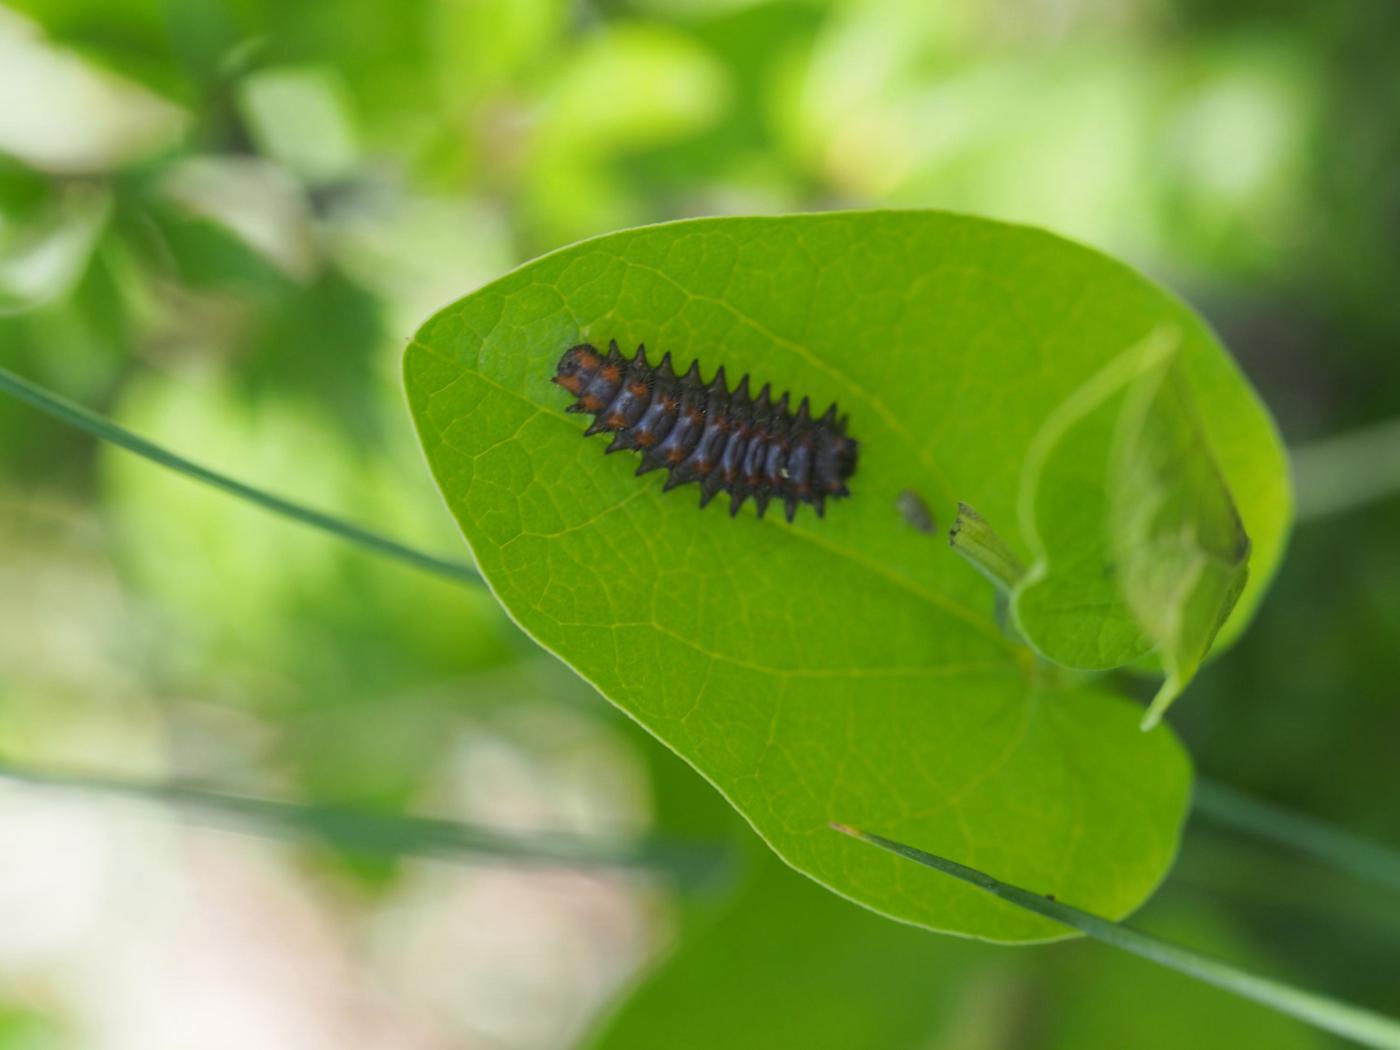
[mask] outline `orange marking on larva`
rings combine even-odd
[[[601,363],[601,359],[595,354],[589,351],[581,350],[575,354],[575,360],[584,370],[593,370]]]
[[[694,425],[698,426],[704,421],[704,415],[699,409],[693,408],[686,413],[686,418]]]
[[[642,448],[649,448],[654,445],[656,441],[656,437],[654,433],[649,431],[641,431],[634,434],[634,439],[637,445]]]
[[[675,465],[680,463],[685,457],[685,453],[683,449],[679,447],[674,447],[667,452],[666,458],[668,463]]]
[[[647,393],[647,385],[643,382],[638,382],[630,385],[629,390],[633,397],[640,398],[645,397]]]
[[[622,374],[620,366],[613,364],[607,364],[602,370],[600,374],[605,381],[610,385],[619,382]]]
[[[606,425],[613,430],[621,430],[626,426],[626,422],[625,418],[621,412],[613,412],[606,418]]]
[[[581,405],[586,412],[595,413],[601,410],[604,406],[604,402],[598,395],[592,394],[588,394],[582,398]]]
[[[568,391],[576,395],[580,393],[582,386],[582,380],[576,375],[566,375],[564,376],[556,376],[554,381]]]
[[[666,411],[674,411],[678,406],[677,398],[666,396],[659,399],[662,406]]]

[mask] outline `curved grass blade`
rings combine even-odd
[[[576,834],[504,832],[482,826],[438,819],[371,813],[332,806],[296,804],[228,794],[180,783],[156,783],[80,773],[29,769],[0,761],[0,780],[34,787],[105,795],[172,806],[199,822],[218,827],[230,827],[286,839],[317,839],[339,848],[370,853],[471,861],[492,860],[518,865],[596,869],[624,869],[665,872],[687,887],[711,884],[728,871],[730,856],[716,845],[649,838],[613,842]]]
[[[0,389],[52,417],[163,466],[291,519],[331,533],[362,547],[409,564],[419,569],[465,582],[481,584],[480,576],[471,565],[418,550],[349,521],[293,502],[200,465],[143,438],[104,417],[0,366]]]
[[[1193,810],[1213,823],[1232,830],[1246,832],[1313,857],[1342,872],[1400,891],[1400,851],[1335,828],[1322,821],[1252,798],[1225,785],[1205,778],[1197,778]]]
[[[1364,508],[1373,503],[1397,497],[1400,493],[1400,419],[1394,419],[1320,439],[1290,452],[1298,497],[1296,511],[1298,522],[1311,521]]]
[[[936,855],[843,824],[833,823],[832,829],[948,875],[986,891],[1021,908],[1081,932],[1100,941],[1149,960],[1377,1050],[1400,1050],[1400,1021],[1280,982],[1244,972],[1230,965],[1158,939],[1064,903],[1003,882],[990,875]]]

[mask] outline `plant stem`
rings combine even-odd
[[[949,534],[949,545],[999,589],[1000,594],[1009,594],[1025,573],[1025,568],[1012,550],[977,511],[966,503],[959,502],[957,516]]]
[[[1311,856],[1352,875],[1400,891],[1400,851],[1367,840],[1335,828],[1322,821],[1250,797],[1208,778],[1198,778],[1195,789],[1194,810],[1209,821],[1232,830],[1244,831]]]
[[[292,839],[317,838],[341,848],[390,855],[428,856],[449,859],[490,859],[535,866],[656,870],[666,872],[687,884],[707,883],[728,866],[728,856],[721,847],[651,838],[613,843],[575,834],[503,832],[481,826],[437,819],[370,813],[330,806],[302,805],[221,793],[186,784],[156,783],[70,772],[38,771],[0,762],[0,780],[57,790],[101,793],[121,798],[174,806],[212,825],[236,827]]]
[[[1000,881],[985,873],[901,843],[844,825],[831,825],[836,830],[966,882],[1026,910],[1079,931],[1098,940],[1214,986],[1378,1050],[1400,1050],[1400,1022],[1380,1014],[1280,982],[1245,972],[1232,966],[1060,902]]]
[[[1298,521],[1305,522],[1354,509],[1391,496],[1400,495],[1400,420],[1391,420],[1317,441],[1291,451],[1297,498],[1295,513]]]
[[[139,436],[110,420],[48,390],[0,366],[0,389],[50,416],[154,462],[303,524],[322,529],[352,543],[427,571],[465,582],[480,584],[479,574],[468,564],[420,551],[346,520],[290,501],[195,463]]]

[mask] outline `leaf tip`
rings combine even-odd
[[[1140,720],[1140,730],[1146,732],[1155,728],[1160,722],[1167,708],[1182,693],[1184,686],[1176,672],[1168,674]]]

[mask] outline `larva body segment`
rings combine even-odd
[[[730,494],[730,514],[734,517],[747,498],[754,498],[760,518],[771,500],[782,501],[789,522],[802,502],[813,506],[820,517],[826,501],[850,495],[846,482],[856,468],[858,443],[846,434],[847,417],[838,417],[835,403],[819,419],[812,418],[806,397],[793,413],[786,392],[774,403],[767,383],[755,397],[750,394],[747,374],[731,392],[722,366],[708,385],[701,379],[698,361],[682,376],[673,370],[669,353],[653,366],[648,362],[644,346],[628,361],[613,341],[606,356],[589,343],[572,346],[560,359],[553,380],[576,398],[567,410],[595,416],[585,434],[611,432],[615,436],[606,451],[637,450],[642,456],[637,475],[661,468],[669,472],[663,491],[692,482],[700,484],[702,508],[722,490]]]

